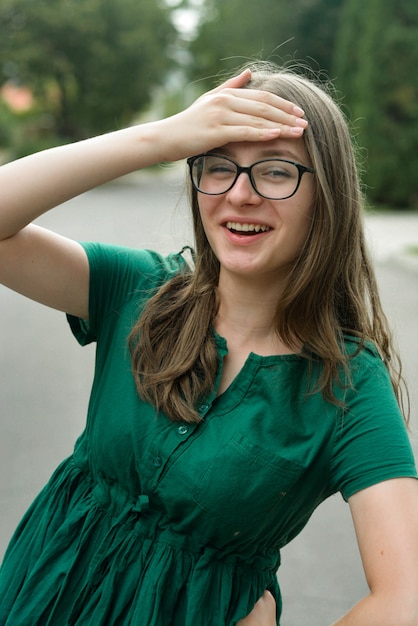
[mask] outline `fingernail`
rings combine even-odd
[[[289,130],[292,134],[298,135],[298,136],[302,134],[304,130],[302,127],[290,127]]]
[[[293,108],[293,110],[294,114],[299,116],[304,115],[304,110],[298,106],[295,105]]]
[[[309,125],[308,124],[307,120],[301,118],[297,118],[295,121],[295,125],[300,127],[305,128]]]

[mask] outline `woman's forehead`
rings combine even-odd
[[[213,150],[211,152],[225,155],[239,161],[241,165],[244,165],[243,160],[249,160],[252,162],[266,158],[283,158],[304,163],[308,160],[308,155],[305,144],[302,138],[288,139],[279,139],[281,138],[266,142],[240,142],[230,143]]]

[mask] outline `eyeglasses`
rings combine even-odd
[[[249,177],[252,186],[259,196],[267,199],[280,200],[286,199],[294,195],[297,191],[304,173],[316,173],[313,169],[292,161],[277,158],[260,160],[247,167],[241,166],[233,160],[226,156],[214,154],[193,156],[187,160],[193,185],[198,192],[209,195],[220,195],[227,192],[233,187],[241,173],[246,173]]]

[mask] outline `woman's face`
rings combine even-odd
[[[310,228],[315,184],[314,174],[308,173],[303,174],[298,190],[292,197],[282,200],[273,200],[264,198],[257,194],[246,173],[241,173],[233,187],[228,191],[220,195],[206,195],[198,192],[198,201],[201,218],[206,235],[214,253],[220,262],[220,280],[227,275],[234,275],[259,282],[276,281],[288,274],[289,268],[298,256],[305,241]],[[257,161],[268,158],[282,158],[311,167],[303,139],[278,139],[273,141],[256,143],[246,142],[229,144],[213,152],[229,157],[242,166],[248,166]]]

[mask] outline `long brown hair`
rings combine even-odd
[[[359,337],[359,350],[366,339],[373,341],[390,373],[395,393],[401,405],[401,366],[392,344],[391,334],[381,305],[375,276],[366,247],[362,219],[364,201],[359,180],[355,151],[347,122],[340,108],[325,87],[293,71],[263,63],[251,66],[252,77],[246,88],[270,91],[301,106],[310,124],[304,134],[305,145],[315,171],[316,183],[312,224],[305,244],[291,271],[277,309],[275,318],[277,333],[284,342],[291,346],[304,345],[303,356],[321,363],[321,373],[315,388],[329,401],[336,402],[334,385],[340,381],[341,368],[349,373],[349,358],[344,349],[343,335],[347,333]],[[212,328],[218,307],[217,296],[219,264],[207,240],[200,217],[196,191],[190,186],[190,196],[195,238],[196,262],[193,270],[183,272],[165,285],[149,300],[130,336],[130,344],[133,370],[139,394],[176,421],[196,422],[200,419],[196,406],[213,389],[218,363]]]

